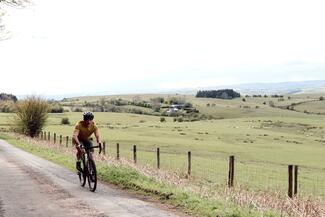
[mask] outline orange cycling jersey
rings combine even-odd
[[[88,127],[83,124],[83,121],[78,122],[75,126],[75,131],[77,130],[79,131],[78,138],[78,139],[83,140],[88,140],[90,136],[94,133],[97,133],[95,132],[99,130],[98,129],[95,122],[92,122]]]

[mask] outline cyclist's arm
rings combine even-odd
[[[79,129],[75,128],[77,129],[74,129],[73,135],[73,139],[74,143],[76,146],[76,147],[80,147],[80,143],[78,137],[79,133]]]
[[[101,137],[99,132],[98,128],[96,128],[94,133],[97,141],[97,143],[102,143]]]

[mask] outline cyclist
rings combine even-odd
[[[75,126],[73,134],[73,143],[74,143],[77,150],[76,156],[77,160],[76,164],[76,168],[78,171],[82,171],[81,166],[81,159],[83,151],[82,152],[82,147],[92,147],[92,140],[91,135],[94,133],[95,136],[98,144],[101,144],[101,137],[97,126],[95,122],[93,121],[94,117],[93,113],[89,111],[87,111],[83,113],[83,120],[78,122]]]

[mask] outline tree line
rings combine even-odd
[[[240,93],[237,92],[232,89],[222,89],[220,90],[199,90],[196,95],[197,98],[210,98],[227,99],[232,99],[241,97]]]

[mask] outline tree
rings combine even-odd
[[[186,103],[185,97],[177,96],[171,96],[173,97],[168,97],[167,101],[170,105],[175,104],[182,104]]]
[[[275,103],[273,101],[269,101],[269,106],[271,107],[275,107]]]
[[[17,97],[15,95],[3,93],[0,93],[0,101],[10,101],[17,102]]]
[[[161,107],[161,105],[164,101],[164,98],[162,97],[155,97],[157,98],[152,98],[150,99],[151,103],[149,104],[150,106],[154,111],[155,112],[159,112]]]
[[[101,97],[99,102],[100,106],[101,112],[104,112],[105,109],[103,108],[105,108],[106,100],[104,97]]]
[[[17,8],[24,8],[31,4],[32,3],[28,0],[0,0],[0,5],[1,6],[1,4],[5,4],[12,7]],[[2,19],[2,18],[5,14],[5,10],[4,12],[1,7],[0,7],[0,41],[8,39],[10,34],[9,34],[10,32],[6,30],[5,24],[4,23]]]
[[[39,134],[45,125],[48,117],[49,104],[43,99],[39,97],[35,96],[29,96],[24,100],[17,103],[16,110],[16,115],[15,120],[18,130],[23,133],[32,137],[33,137]]]

